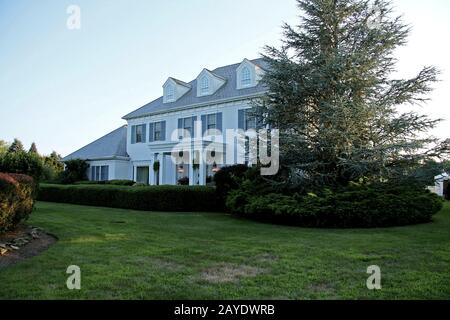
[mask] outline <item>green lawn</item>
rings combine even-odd
[[[9,268],[0,271],[0,298],[19,299],[212,299],[398,299],[450,299],[450,207],[449,202],[431,224],[388,229],[364,230],[321,230],[269,225],[239,219],[223,214],[203,214],[151,213],[47,203],[39,203],[29,222],[59,236],[59,241],[43,254]],[[71,291],[66,288],[66,268],[70,265],[80,265],[82,274],[82,291]],[[366,287],[366,268],[371,265],[381,266],[383,290],[369,291]]]

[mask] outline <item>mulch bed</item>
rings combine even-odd
[[[57,241],[56,237],[46,233],[42,229],[32,226],[22,225],[15,230],[0,235],[0,269],[10,266],[24,260],[35,256],[46,250]]]

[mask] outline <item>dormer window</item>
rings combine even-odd
[[[210,90],[210,86],[208,77],[204,76],[205,77],[202,77],[200,85],[200,91],[202,95],[206,95],[208,94]]]
[[[226,79],[222,77],[215,74],[207,69],[203,69],[196,79],[197,85],[197,97],[201,97],[213,95],[215,93],[226,83]]]
[[[166,89],[166,99],[168,102],[176,100],[175,99],[175,91],[173,86],[172,85],[168,85]]]
[[[182,97],[190,90],[191,90],[191,85],[184,82],[171,77],[170,76],[163,86],[163,103],[172,103],[177,101]]]
[[[244,67],[241,72],[241,85],[244,87],[250,86],[251,84],[251,73],[248,67]]]
[[[236,87],[238,90],[242,89],[246,89],[257,86],[261,80],[263,76],[265,71],[258,65],[248,59],[244,59],[244,60],[239,66],[236,71]]]

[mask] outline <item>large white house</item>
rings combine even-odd
[[[267,67],[263,59],[250,60],[245,59],[240,63],[218,68],[214,70],[203,69],[194,81],[186,82],[169,77],[163,86],[163,96],[123,117],[127,124],[64,158],[63,161],[74,159],[86,160],[90,165],[88,175],[90,180],[109,180],[124,179],[152,185],[174,185],[182,181],[191,185],[205,185],[218,169],[225,163],[229,165],[243,162],[242,151],[225,136],[227,129],[241,129],[245,131],[256,127],[256,121],[249,111],[252,107],[251,102],[266,93],[267,89],[260,81]],[[211,148],[208,161],[195,161],[197,157],[203,157],[203,150]],[[175,156],[186,160],[178,163],[173,160]],[[184,141],[184,147],[177,151],[181,141]]]

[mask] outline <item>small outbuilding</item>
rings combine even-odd
[[[439,195],[440,196],[447,198],[445,199],[450,199],[450,175],[447,173],[443,173],[435,177],[435,193]]]

